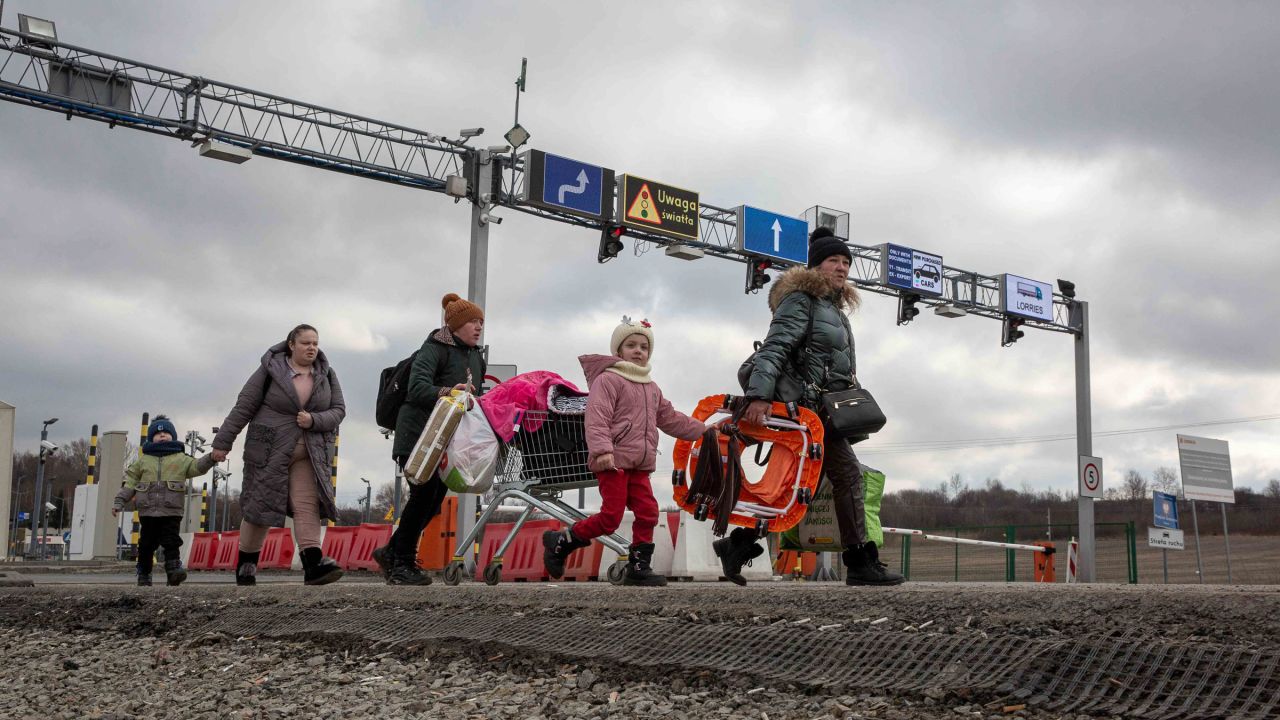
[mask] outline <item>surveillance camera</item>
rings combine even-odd
[[[46,502],[45,504],[45,508],[50,511],[55,510],[57,506],[55,505],[51,502]]]
[[[504,144],[502,145],[497,145],[489,146],[487,149],[490,153],[495,154],[504,154],[510,151],[510,146]]]
[[[47,440],[42,440],[40,443],[41,448],[47,452],[50,453],[56,452],[60,447],[56,444]]]
[[[460,130],[460,135],[464,138],[469,138],[478,136],[484,133],[484,128],[479,127],[477,128],[468,128]]]

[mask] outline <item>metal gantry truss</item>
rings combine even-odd
[[[504,206],[552,220],[598,230],[606,223],[527,204],[518,198],[523,179],[522,161],[513,153],[495,154],[494,188],[474,188],[476,157],[487,151],[466,146],[468,142],[204,78],[6,29],[0,29],[0,99],[120,127],[130,128],[198,144],[209,141],[236,146],[258,155],[409,187],[443,193],[450,175],[472,178],[471,201],[491,206]],[[737,249],[737,211],[701,203],[699,240],[678,240],[630,228],[626,235],[638,244],[694,246],[710,256],[744,263],[760,259]],[[916,302],[925,306],[955,305],[972,314],[1001,319],[998,277],[948,266],[943,268],[944,290],[942,297],[920,296]],[[882,255],[880,247],[849,244],[854,255],[850,280],[866,291],[897,297],[901,291],[880,284]],[[1054,294],[1054,321],[1025,320],[1025,326],[1058,332],[1079,333],[1069,311],[1073,300]]]

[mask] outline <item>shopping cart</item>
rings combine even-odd
[[[492,491],[494,495],[478,519],[475,526],[460,542],[452,560],[443,571],[446,584],[458,585],[465,570],[464,558],[496,511],[509,499],[526,505],[518,519],[481,573],[486,584],[495,585],[500,582],[504,554],[536,509],[567,525],[587,517],[582,511],[567,504],[560,497],[564,491],[597,486],[597,479],[587,466],[588,450],[585,435],[585,398],[575,398],[574,412],[542,411],[527,411],[517,414],[513,439],[501,447]],[[613,584],[621,584],[627,560],[628,542],[617,534],[595,539],[618,555],[618,560],[609,567],[606,578]]]

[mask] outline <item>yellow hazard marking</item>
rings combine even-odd
[[[659,226],[663,225],[660,215],[655,206],[655,201],[647,183],[643,183],[627,214],[626,218]]]

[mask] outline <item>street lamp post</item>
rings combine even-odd
[[[56,446],[48,442],[48,426],[57,422],[56,417],[43,422],[41,436],[35,487],[33,495],[33,511],[31,521],[31,541],[29,549],[29,556],[33,557],[37,556],[37,532],[40,526],[39,521],[42,509],[41,504],[43,500],[43,481],[46,456],[56,449]]]
[[[5,549],[6,557],[12,552],[18,550],[14,540],[19,524],[20,492],[20,485],[25,476],[18,474],[13,487],[13,498],[11,504],[13,511],[13,518],[10,524],[10,546]]]
[[[365,505],[363,518],[363,522],[367,524],[370,520],[371,494],[371,482],[362,477],[360,480],[366,484],[366,496],[364,505]]]

